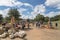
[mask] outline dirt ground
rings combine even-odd
[[[27,39],[28,40],[60,40],[60,30],[48,29],[38,29],[34,28],[33,30],[27,32],[27,36],[28,34]]]
[[[23,40],[60,40],[60,30],[52,29],[43,29],[34,27],[30,27],[32,28],[28,30],[25,30],[27,34],[26,39]],[[7,38],[1,39],[0,37],[0,40],[12,40],[12,39]],[[16,38],[14,39],[13,40],[22,40],[24,39]]]

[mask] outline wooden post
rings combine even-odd
[[[13,24],[15,23],[15,19],[12,15],[11,22],[12,28],[12,32],[14,29]]]
[[[48,28],[52,27],[50,25],[51,21],[49,17],[48,26]]]
[[[14,24],[15,23],[15,19],[12,15],[11,22],[11,24]]]

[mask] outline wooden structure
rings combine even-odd
[[[15,23],[15,19],[12,15],[11,22],[11,24],[14,24]]]

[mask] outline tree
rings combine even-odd
[[[41,21],[39,20],[44,21],[44,16],[39,14],[38,14],[35,19],[37,21]]]
[[[1,13],[0,16],[0,25],[3,21],[3,17]]]
[[[49,18],[50,17],[45,17],[44,20],[46,22],[48,22]]]
[[[15,7],[14,9],[10,9],[8,13],[9,18],[11,19],[12,16],[14,16],[15,20],[19,20],[20,15],[21,16],[19,12]]]
[[[5,21],[10,22],[11,20],[10,21],[11,18],[6,16],[5,19]]]
[[[55,15],[57,16],[51,17],[51,21],[56,21],[60,20],[60,15]]]

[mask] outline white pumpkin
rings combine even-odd
[[[16,37],[18,37],[19,33],[17,32],[13,35]]]
[[[24,32],[26,31],[19,31],[19,35],[17,36],[22,37],[27,34]]]
[[[0,39],[2,36],[3,35],[0,35]]]
[[[12,33],[13,34],[9,35],[9,38],[13,39],[14,38],[14,34]]]
[[[9,36],[11,33],[15,33],[16,31],[13,29],[14,30],[10,29],[8,30]]]
[[[0,36],[1,38],[5,38],[7,35],[7,33],[5,32],[1,35]]]
[[[12,30],[8,30],[9,36],[12,32]]]

